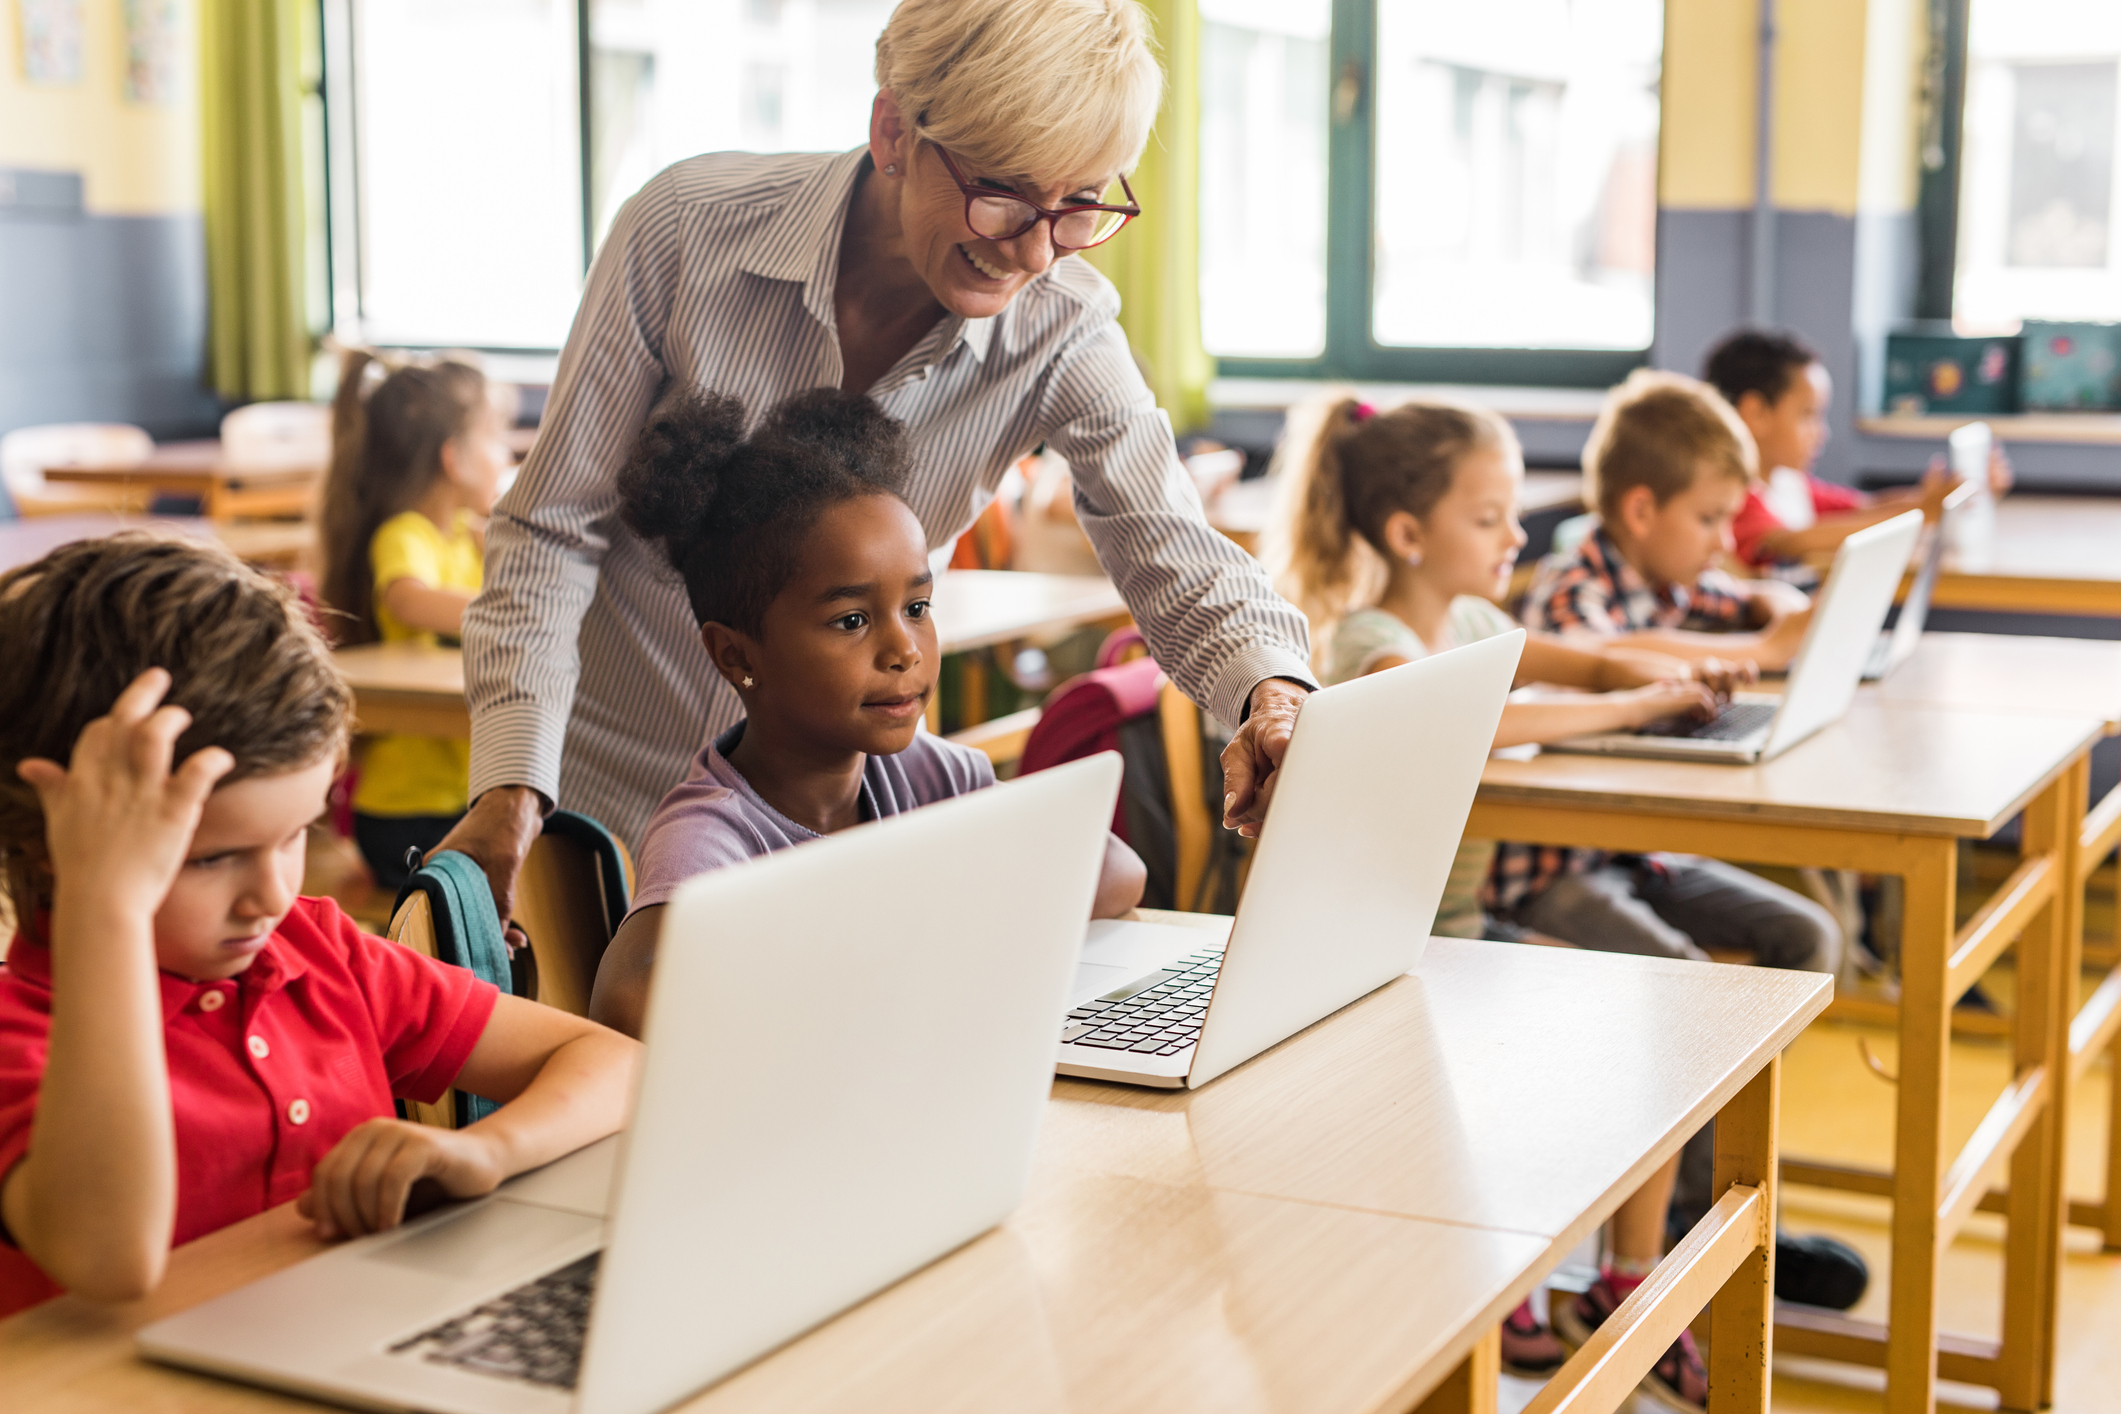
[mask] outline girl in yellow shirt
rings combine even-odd
[[[338,615],[338,643],[456,643],[465,609],[482,584],[484,526],[511,460],[502,419],[478,370],[456,362],[400,368],[369,387],[380,366],[365,352],[353,352],[343,367],[333,415],[333,455],[325,489],[321,533],[324,556],[323,599]],[[381,887],[395,891],[406,881],[408,849],[431,849],[463,813],[467,805],[469,741],[391,733],[368,740],[354,797],[356,841]]]

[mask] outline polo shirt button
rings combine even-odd
[[[204,1012],[211,1012],[216,1011],[224,1005],[227,999],[225,993],[219,990],[208,990],[200,995],[198,1002],[199,1009]]]
[[[249,1052],[254,1058],[261,1060],[267,1058],[270,1053],[269,1045],[261,1035],[253,1034],[247,1038],[246,1046]]]
[[[311,1111],[309,1102],[302,1098],[297,1098],[291,1102],[288,1108],[288,1117],[291,1123],[298,1125],[305,1124],[309,1118]]]

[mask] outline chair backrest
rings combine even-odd
[[[510,956],[488,882],[475,860],[455,851],[431,852],[400,892],[389,936],[451,965],[466,968],[485,981],[516,995],[529,995],[529,978],[518,973]],[[455,1092],[452,1108],[455,1124],[466,1126],[497,1108],[486,1098]]]
[[[528,937],[535,965],[533,995],[541,1003],[579,1015],[586,1015],[597,971],[604,952],[628,908],[633,885],[632,862],[622,843],[589,817],[558,810],[545,820],[542,834],[533,842],[518,878],[513,920]]]
[[[253,403],[228,413],[221,424],[222,460],[227,467],[253,470],[311,468],[321,472],[329,463],[331,451],[331,412],[328,405],[293,401]]]
[[[0,476],[12,496],[35,496],[44,491],[44,470],[49,467],[68,465],[128,466],[144,462],[154,450],[153,440],[145,430],[129,424],[72,423],[40,425],[15,429],[0,437]]]
[[[408,896],[398,907],[390,922],[387,935],[390,940],[429,957],[437,957],[437,941],[433,909],[427,893],[419,892]],[[435,1105],[406,1100],[399,1101],[407,1119],[439,1128],[457,1128],[456,1091],[445,1093]]]

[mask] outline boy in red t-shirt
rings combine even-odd
[[[1759,482],[1752,487],[1732,527],[1736,553],[1744,563],[1757,568],[1798,562],[1811,555],[1832,553],[1851,533],[1914,508],[1933,520],[1956,483],[1938,459],[1918,486],[1891,489],[1872,496],[1816,477],[1810,470],[1828,440],[1827,416],[1832,398],[1831,378],[1816,352],[1796,335],[1783,331],[1745,328],[1726,336],[1709,354],[1702,376],[1731,404],[1752,435],[1759,453]],[[1991,490],[2000,495],[2011,485],[2009,463],[1999,452],[1990,461]]]
[[[351,698],[321,641],[287,591],[218,550],[135,534],[73,544],[0,578],[0,647],[15,670],[0,682],[0,860],[17,924],[0,986],[0,1316],[65,1289],[102,1300],[134,1299],[158,1284],[170,1247],[292,1199],[327,1239],[396,1226],[417,1181],[466,1198],[616,1130],[623,1119],[638,1044],[585,1020],[503,994],[465,972],[364,934],[328,900],[298,898],[307,837],[344,750]],[[453,1086],[503,1102],[497,1113],[460,1131],[422,1127],[393,1118],[393,1096],[431,1102]]]

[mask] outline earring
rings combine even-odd
[[[751,689],[756,685],[753,676],[747,675],[742,678],[742,687],[746,689]]]
[[[896,164],[887,164],[884,170],[886,175],[897,175],[898,169]]]
[[[1413,567],[1419,567],[1423,562],[1423,553],[1418,549],[1408,553],[1404,558],[1406,564]]]

